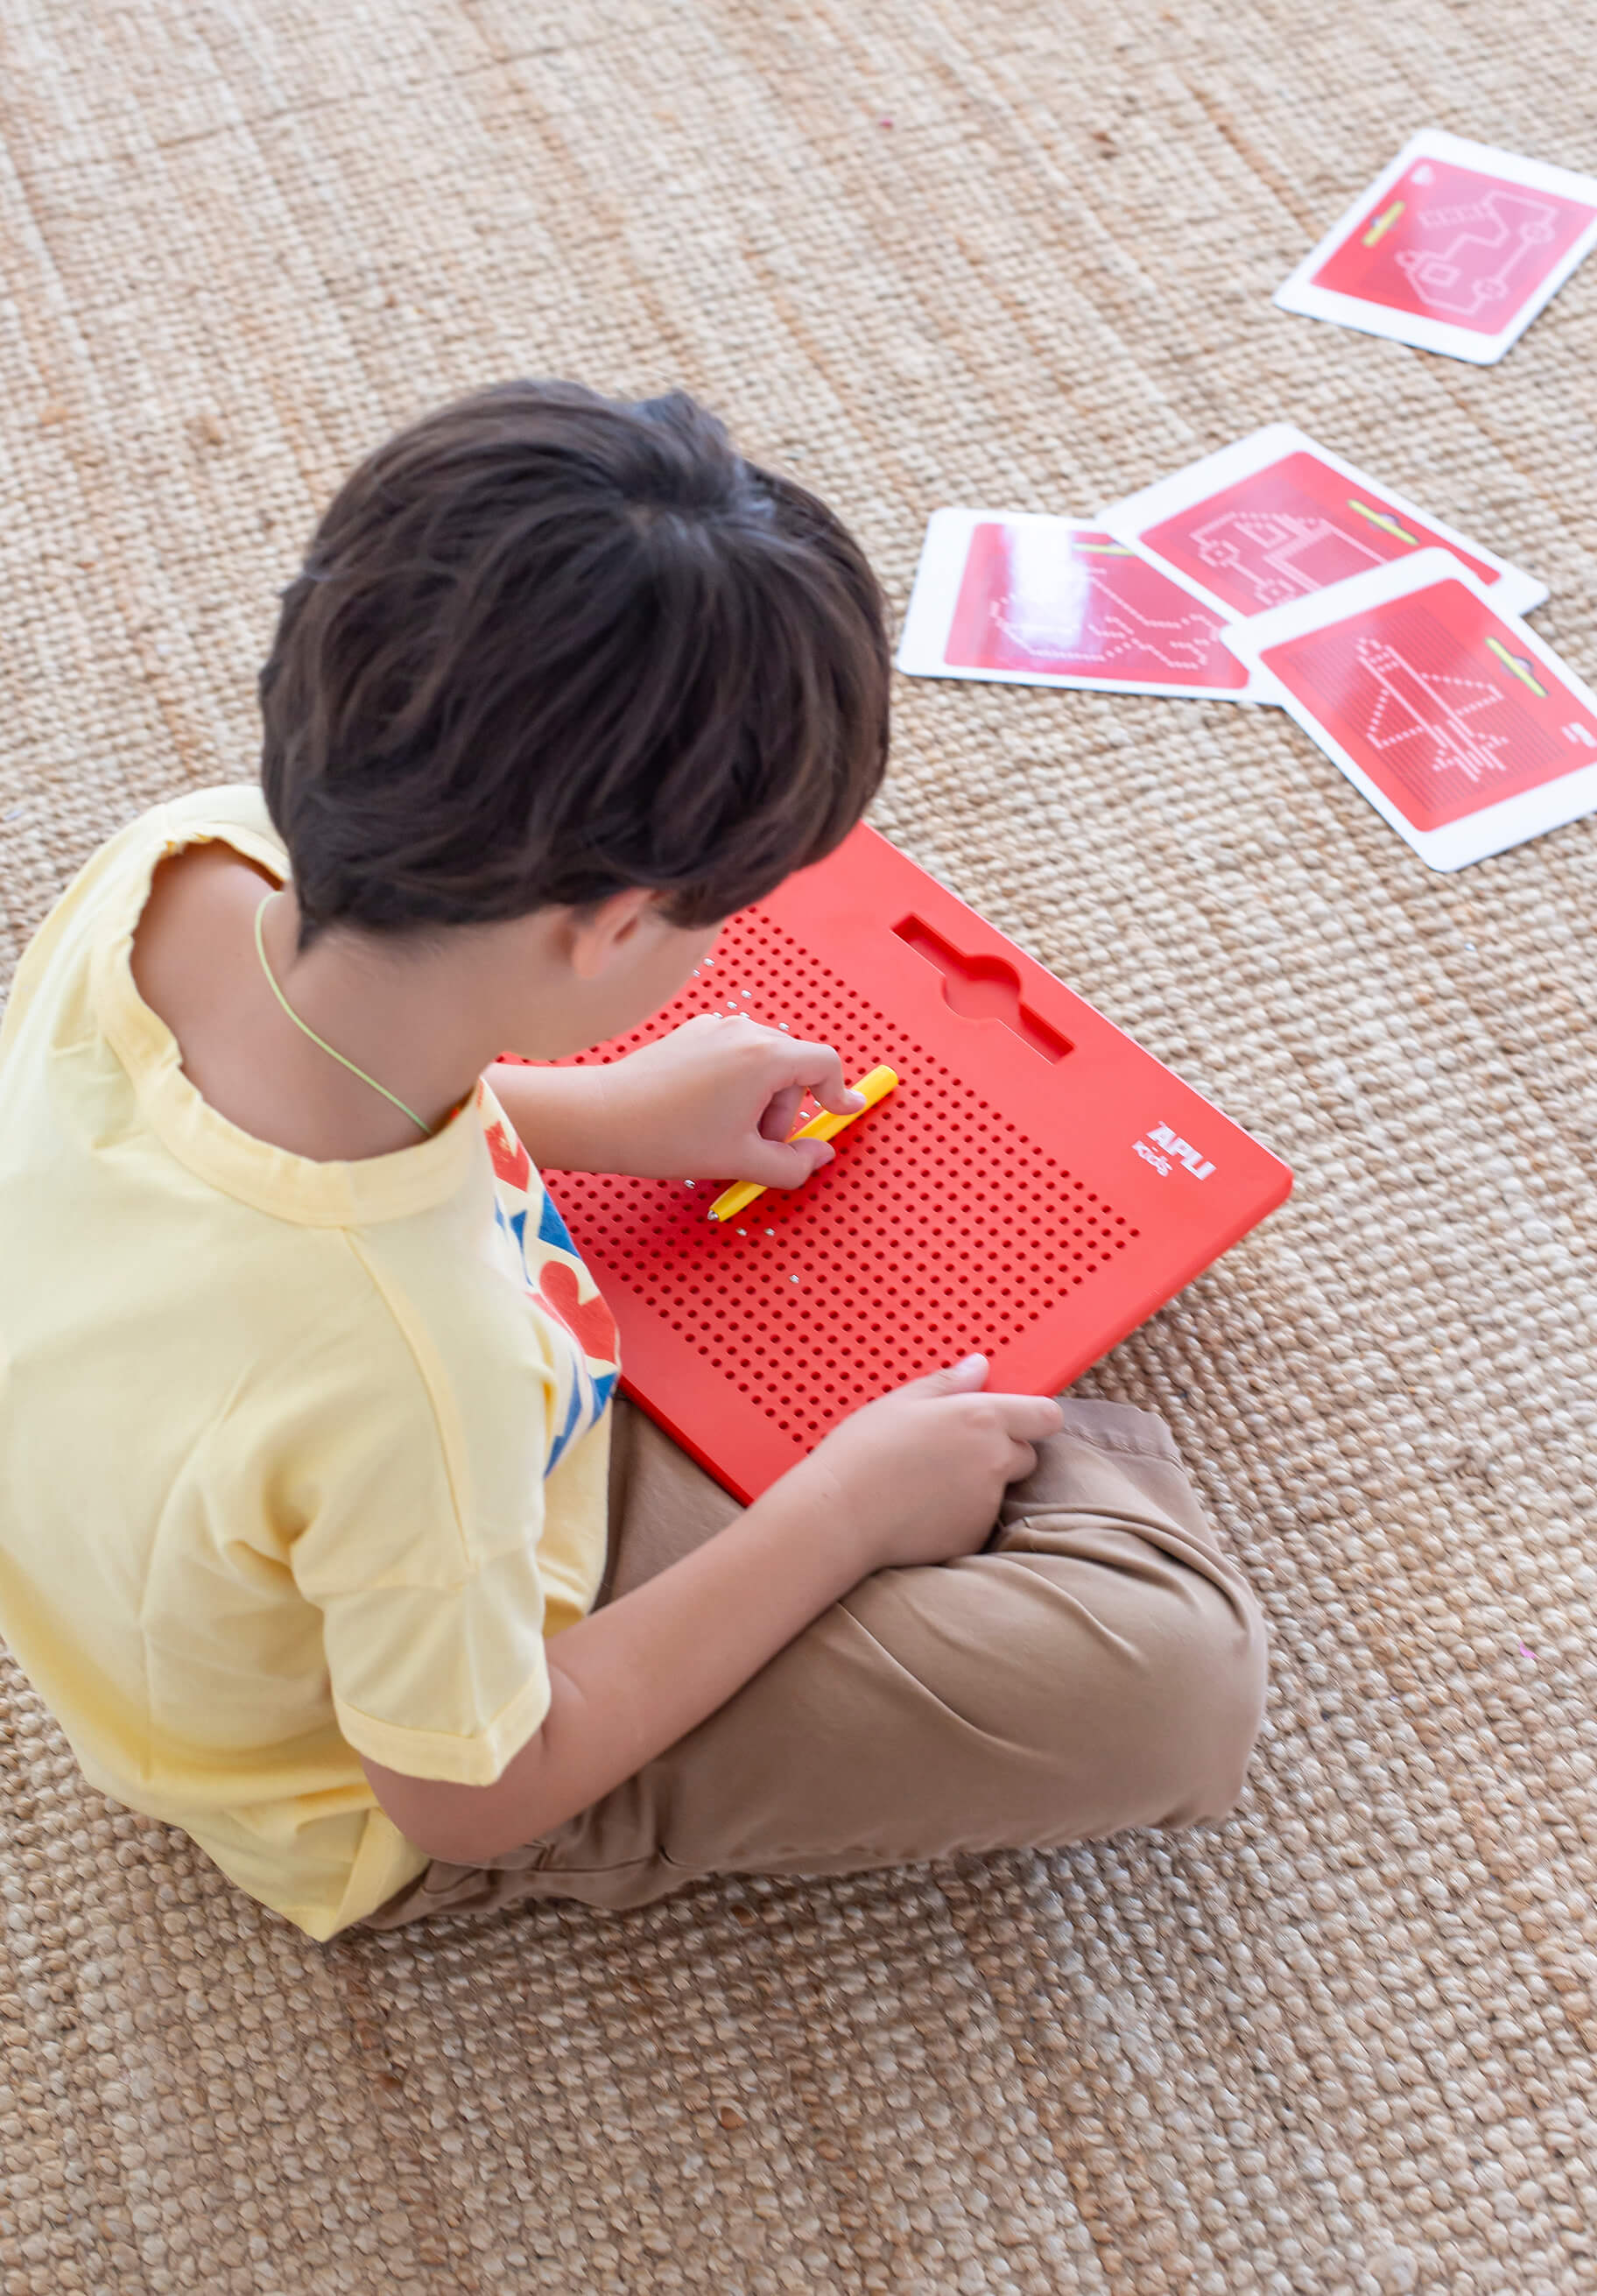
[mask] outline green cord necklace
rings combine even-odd
[[[254,928],[256,947],[266,978],[284,1013],[320,1048],[406,1115],[425,1136],[433,1137],[433,1129],[404,1102],[326,1042],[293,1009],[274,975],[265,950],[262,922],[265,907],[274,896],[268,893],[256,909]]]

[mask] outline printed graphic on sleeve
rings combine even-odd
[[[1242,616],[1252,616],[1427,546],[1445,546],[1484,582],[1491,583],[1496,570],[1411,516],[1399,516],[1311,452],[1292,453],[1145,531],[1144,546],[1190,576]]]
[[[1582,235],[1597,209],[1545,189],[1527,187],[1435,157],[1419,158],[1357,224],[1313,275],[1315,286],[1491,337],[1498,333]]]
[[[556,1433],[545,1470],[550,1473],[570,1445],[597,1422],[616,1387],[619,1366],[619,1343],[614,1317],[574,1247],[568,1230],[524,1147],[505,1119],[494,1118],[484,1126],[495,1183],[495,1226],[510,1270],[552,1324],[562,1344],[556,1349],[562,1374],[555,1414]]]
[[[1104,532],[1074,530],[1056,521],[1009,524],[994,521],[975,527],[944,656],[948,667],[1048,675],[1083,675],[1237,689],[1246,685],[1248,673],[1222,643],[1220,617],[1139,555]]]
[[[1546,665],[1509,643],[1500,619],[1460,582],[1441,582],[1265,650],[1264,661],[1417,831],[1433,830],[1563,775],[1597,752],[1597,718],[1561,686]]]

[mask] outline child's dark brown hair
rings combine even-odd
[[[869,804],[886,767],[889,662],[881,594],[862,552],[831,512],[805,489],[740,457],[720,422],[684,394],[622,404],[569,383],[518,381],[486,390],[424,418],[382,446],[345,483],[323,520],[300,576],[289,586],[261,685],[264,792],[290,855],[305,945],[337,923],[384,934],[500,920],[552,904],[582,906],[630,886],[658,890],[675,922],[701,925],[733,913],[838,843]]]

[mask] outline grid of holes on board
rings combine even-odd
[[[552,1191],[601,1284],[608,1267],[802,1448],[865,1398],[976,1349],[989,1350],[1022,1332],[1110,1262],[1138,1230],[759,910],[735,918],[681,996],[645,1027],[578,1060],[613,1060],[700,1012],[737,1013],[836,1046],[849,1080],[884,1061],[900,1074],[900,1088],[839,1137],[837,1161],[793,1195],[770,1190],[725,1226],[707,1216],[722,1178],[707,1175],[694,1185],[552,1175]]]

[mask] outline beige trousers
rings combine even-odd
[[[1163,1420],[1137,1408],[1064,1397],[1064,1431],[1042,1444],[1035,1473],[1011,1487],[983,1551],[945,1565],[882,1570],[824,1612],[706,1721],[594,1805],[540,1840],[479,1868],[435,1862],[368,1919],[376,1927],[552,1896],[614,1909],[643,1904],[706,1874],[829,1874],[1011,1847],[1053,1847],[1139,1826],[1175,1827],[1224,1815],[1236,1800],[1262,1715],[1266,1644],[1260,1607],[1206,1520]],[[607,1601],[623,1595],[726,1526],[737,1505],[642,1413],[623,1400],[616,1405]]]

